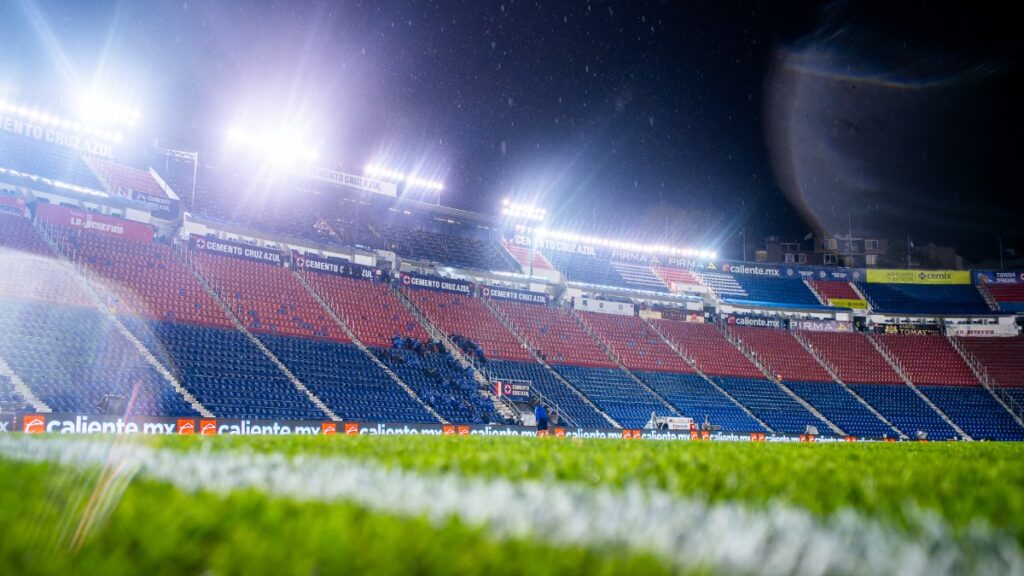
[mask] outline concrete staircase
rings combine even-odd
[[[536,350],[515,328],[511,321],[506,317],[486,299],[482,299],[483,303],[502,324],[532,356],[537,363],[541,365],[556,379],[606,420],[613,428],[623,428],[620,424],[595,404],[585,395],[559,373],[538,354]],[[559,415],[565,412],[559,408]],[[553,405],[557,407],[557,404],[549,403]]]
[[[34,393],[20,377],[10,366],[4,358],[0,357],[0,375],[7,376],[11,382],[14,388],[26,402],[30,404],[36,412],[50,413],[52,410],[48,405],[37,397]]]
[[[817,292],[813,286],[806,278],[805,278],[801,280],[808,289],[816,298],[821,305],[827,306],[828,304],[827,300],[823,296]]]
[[[292,273],[296,280],[342,330],[357,348],[367,356],[370,360],[381,368],[399,386],[437,420],[445,425],[449,423],[420,398],[402,379],[385,364],[361,341],[343,318],[331,307],[327,303],[315,289],[308,283],[300,272],[293,269]]]
[[[220,297],[198,270],[186,251],[184,257],[186,266],[202,288],[213,299],[228,318],[235,328],[242,332],[291,382],[294,387],[309,398],[311,402],[332,420],[337,421],[342,420],[328,406],[299,380],[282,361],[239,321],[230,308]]]
[[[667,345],[681,358],[688,363],[695,372],[703,379],[736,405],[739,408],[763,427],[770,432],[774,433],[775,431],[746,407],[708,376],[703,371],[697,364],[695,360],[687,355],[659,330],[656,325],[645,318],[642,318],[662,340]]]
[[[727,339],[757,367],[768,380],[775,384],[781,390],[792,398],[809,412],[824,422],[836,434],[843,436],[847,435],[842,429],[828,419],[809,403],[786,386],[781,381],[777,380],[775,376],[759,359],[753,352],[743,345],[741,341],[727,329],[719,326],[719,329]]]
[[[592,329],[575,311],[571,310],[570,314],[583,328],[590,337],[603,349],[610,359],[612,359],[616,366],[641,387],[649,392],[675,416],[683,416],[674,405],[670,403],[624,365],[621,360],[614,352],[608,344],[595,333]]]
[[[1007,410],[1018,424],[1024,429],[1024,414],[1020,405],[1010,396],[1003,393],[1001,389],[988,374],[984,366],[974,356],[969,353],[957,339],[947,335],[946,338],[972,371],[982,385],[1003,408]]]
[[[149,349],[127,328],[114,311],[107,305],[107,301],[100,292],[99,286],[103,286],[103,281],[87,267],[72,260],[71,256],[63,253],[55,239],[43,228],[37,228],[41,236],[68,271],[70,276],[74,278],[90,297],[96,307],[126,340],[131,343],[144,360],[160,374],[176,391],[181,396],[200,414],[204,417],[213,417],[213,413],[200,403],[181,383],[167,367],[163,365]]]
[[[949,425],[953,428],[956,433],[969,440],[973,439],[964,431],[924,394],[920,390],[911,380],[897,360],[873,337],[869,334],[865,332],[865,336],[869,341],[906,384],[910,388]]]
[[[880,420],[888,426],[898,435],[904,437],[909,437],[899,429],[852,389],[847,386],[845,382],[841,379],[836,371],[816,350],[809,342],[796,331],[792,331],[791,334],[821,367],[829,373],[833,380],[841,386],[848,393]]]
[[[460,366],[471,369],[475,380],[479,387],[478,393],[489,401],[494,407],[497,413],[507,420],[521,423],[521,416],[518,411],[512,410],[508,405],[493,394],[493,383],[481,369],[465,355],[461,349],[440,329],[431,322],[400,289],[390,286],[392,292],[398,300],[404,306],[431,337],[439,341]]]

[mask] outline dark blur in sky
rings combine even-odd
[[[706,2],[347,2],[55,1],[9,0],[0,7],[0,90],[10,98],[63,108],[87,87],[131,95],[147,117],[139,131],[216,154],[229,124],[294,123],[312,135],[324,161],[353,172],[374,159],[412,167],[446,181],[445,205],[494,213],[502,197],[513,196],[548,207],[554,225],[579,226],[584,232],[626,235],[651,205],[720,212],[723,218],[701,240],[729,251],[738,247],[737,231],[800,237],[814,228],[955,244],[970,258],[995,257],[998,237],[1022,254],[1024,203],[1014,169],[1019,155],[1021,8],[1010,3],[891,3],[710,1]]]

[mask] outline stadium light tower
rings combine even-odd
[[[539,226],[546,218],[547,213],[546,210],[529,204],[517,203],[505,198],[502,203],[502,214],[511,221],[515,223],[526,223],[525,229],[529,231],[530,245],[530,253],[529,276],[532,280],[534,273],[534,265],[536,246],[536,235],[535,225]]]

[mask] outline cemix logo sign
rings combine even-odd
[[[359,435],[359,424],[354,422],[348,422],[343,424],[343,428],[344,434],[348,436],[355,436]]]
[[[38,414],[28,414],[22,417],[22,432],[26,433],[35,434],[43,433],[45,430],[46,419],[44,415]]]
[[[336,435],[337,425],[333,422],[323,422],[321,425],[321,433],[324,435]]]
[[[193,435],[195,432],[195,424],[194,420],[190,419],[177,419],[177,426],[178,434],[183,435]]]
[[[200,420],[199,429],[199,435],[217,435],[217,421],[214,419],[204,419]]]

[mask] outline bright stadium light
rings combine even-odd
[[[644,244],[613,239],[581,235],[569,232],[549,230],[544,228],[539,228],[534,232],[536,239],[547,239],[566,242],[579,243],[638,253],[690,257],[711,260],[717,259],[717,252],[712,250],[689,248],[674,247],[662,244]],[[506,200],[503,204],[503,213],[508,214],[507,210],[514,204]]]
[[[444,183],[437,181],[423,178],[415,174],[408,174],[385,167],[378,164],[371,163],[364,167],[364,173],[370,176],[403,183],[408,187],[424,188],[439,191],[444,190]]]
[[[141,116],[140,112],[135,108],[117,102],[115,98],[99,95],[94,92],[86,93],[80,100],[78,106],[80,117],[84,120],[96,124],[112,124],[133,127],[137,125]]]
[[[252,131],[237,125],[229,128],[226,134],[226,139],[229,144],[249,151],[265,158],[270,163],[289,166],[301,163],[311,163],[317,160],[319,156],[317,150],[307,145],[305,138],[294,132],[286,130],[278,130]]]
[[[546,217],[546,210],[530,205],[513,202],[507,198],[503,200],[502,214],[510,218],[527,220],[531,221],[540,222],[544,221]]]
[[[118,143],[122,141],[124,135],[119,131],[99,128],[92,124],[85,124],[68,120],[35,108],[30,108],[14,103],[0,100],[0,113],[16,116],[25,121],[44,126],[59,128],[64,131],[73,132],[108,142]]]

